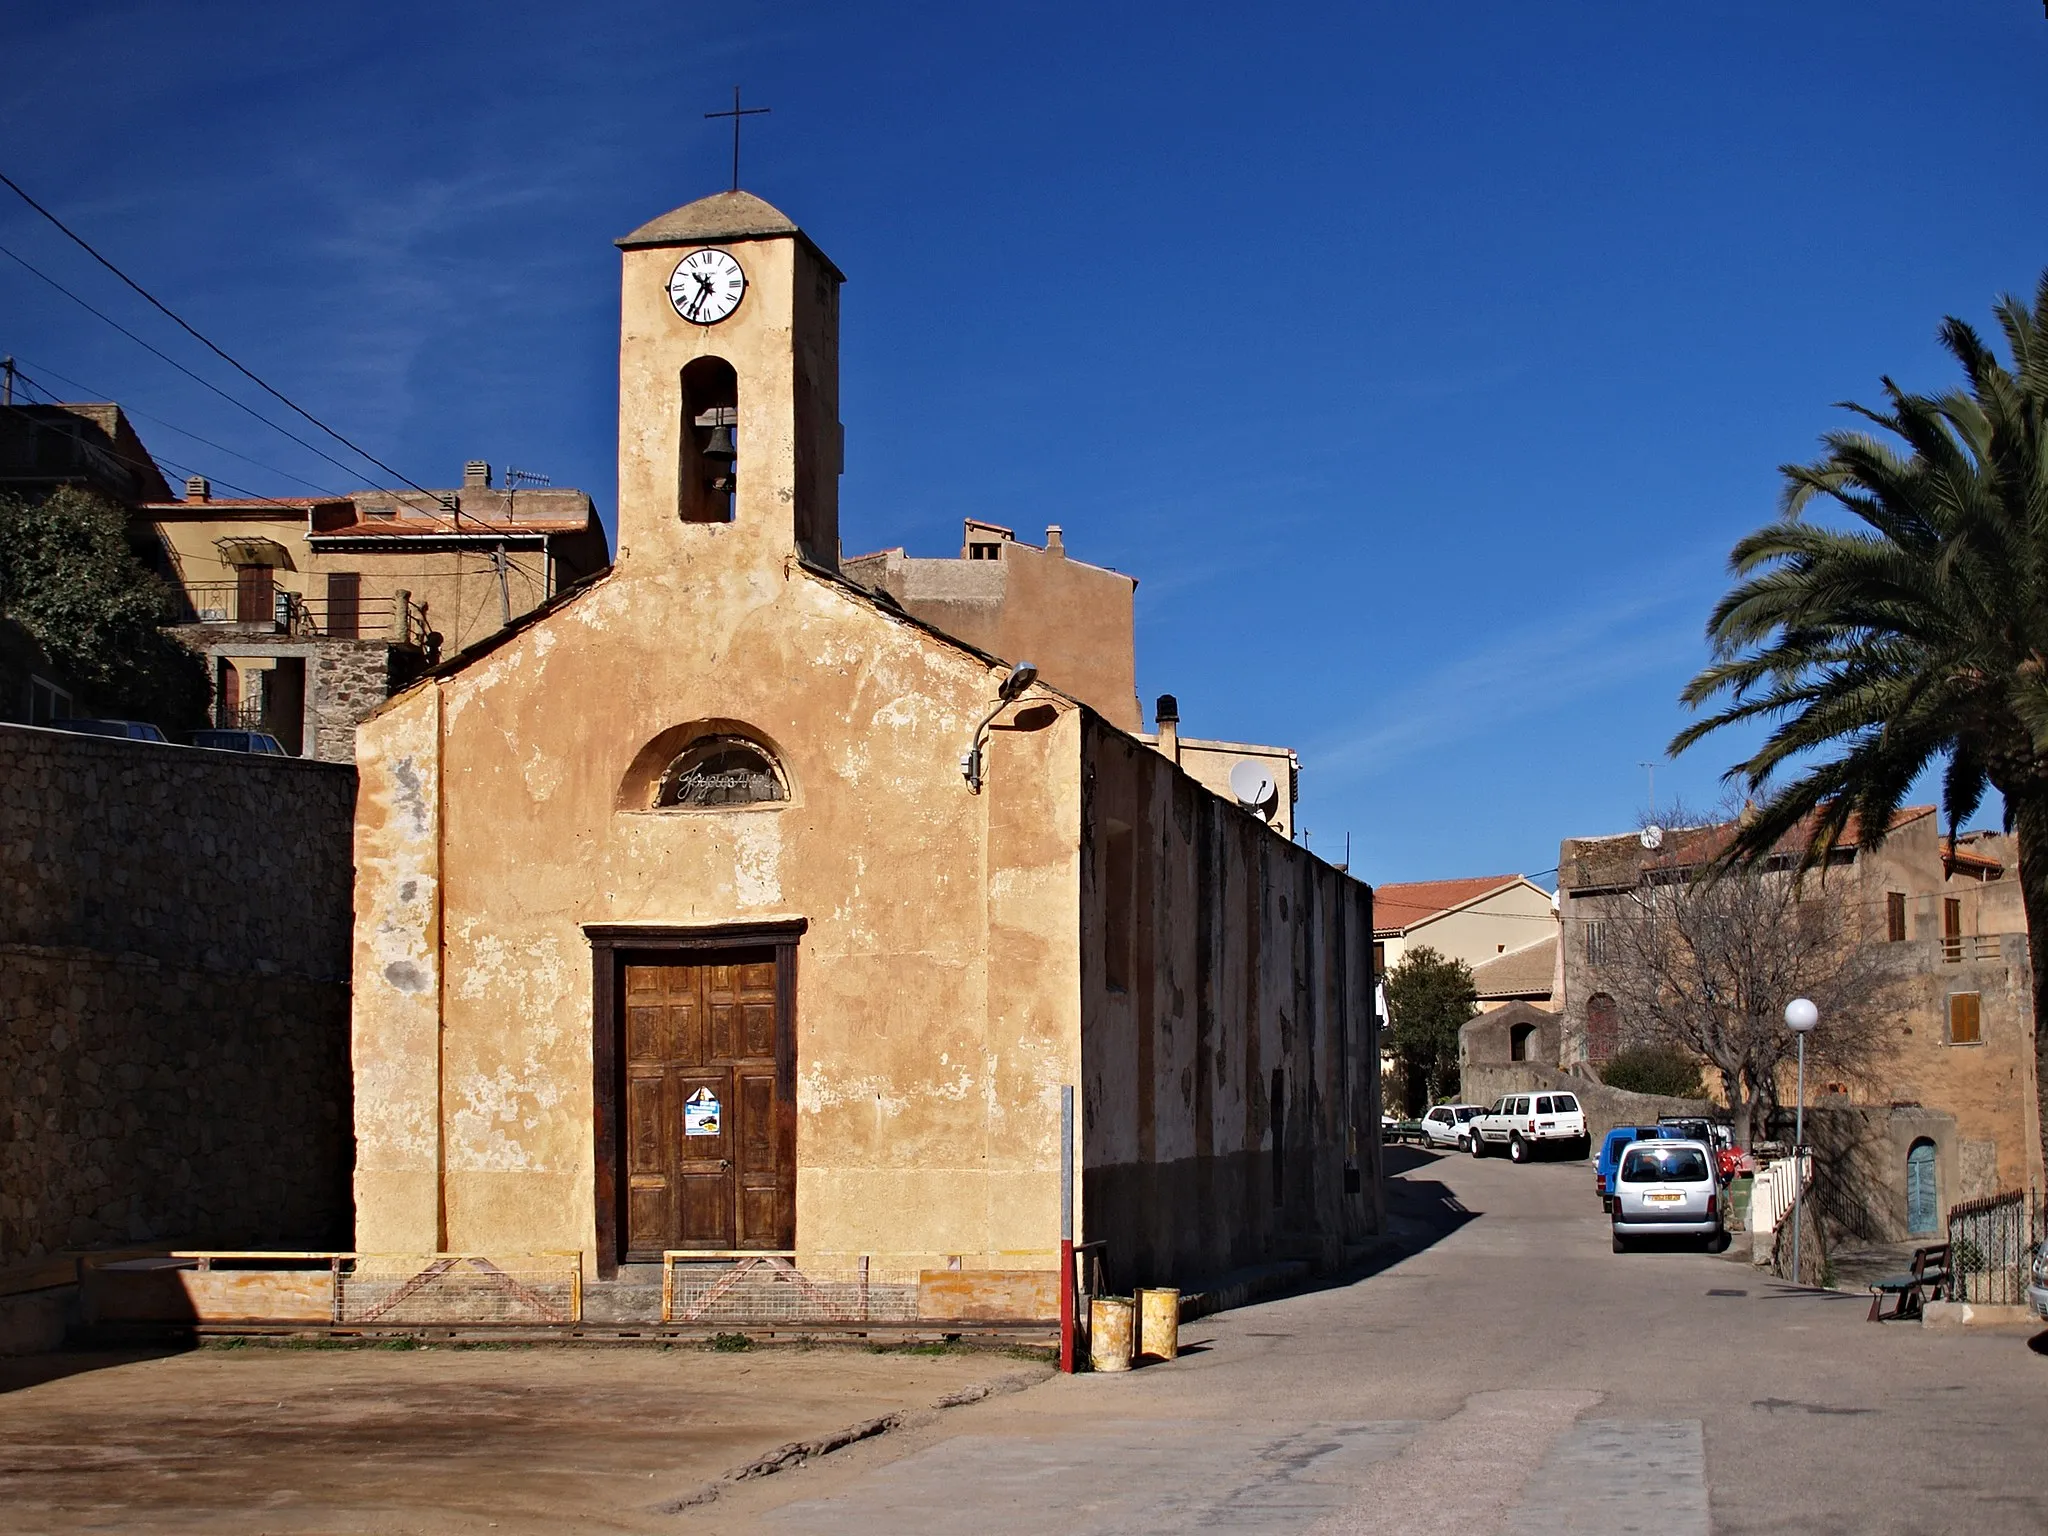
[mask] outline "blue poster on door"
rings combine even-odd
[[[684,1108],[684,1130],[687,1137],[716,1137],[720,1135],[720,1103],[709,1087],[700,1087],[686,1100]]]

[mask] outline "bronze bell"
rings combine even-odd
[[[712,428],[702,452],[703,459],[731,464],[737,457],[732,427],[728,425],[719,425]]]

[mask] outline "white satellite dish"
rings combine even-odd
[[[1243,760],[1230,769],[1229,780],[1232,791],[1241,806],[1257,812],[1273,801],[1277,794],[1277,784],[1272,774],[1260,763]]]
[[[1640,843],[1645,850],[1654,851],[1660,848],[1664,837],[1663,828],[1653,824],[1643,828],[1639,836]]]

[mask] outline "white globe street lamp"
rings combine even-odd
[[[1785,1024],[1796,1034],[1798,1045],[1798,1066],[1794,1160],[1795,1198],[1792,1261],[1794,1285],[1800,1284],[1800,1234],[1805,1176],[1805,1154],[1803,1132],[1804,1083],[1804,1060],[1807,1035],[1818,1025],[1819,1011],[1812,1001],[1802,997],[1787,1003],[1784,1012]]]

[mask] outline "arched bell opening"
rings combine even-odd
[[[718,357],[697,357],[681,373],[682,424],[679,475],[679,517],[685,523],[728,523],[734,520],[738,451],[737,374],[730,364]]]

